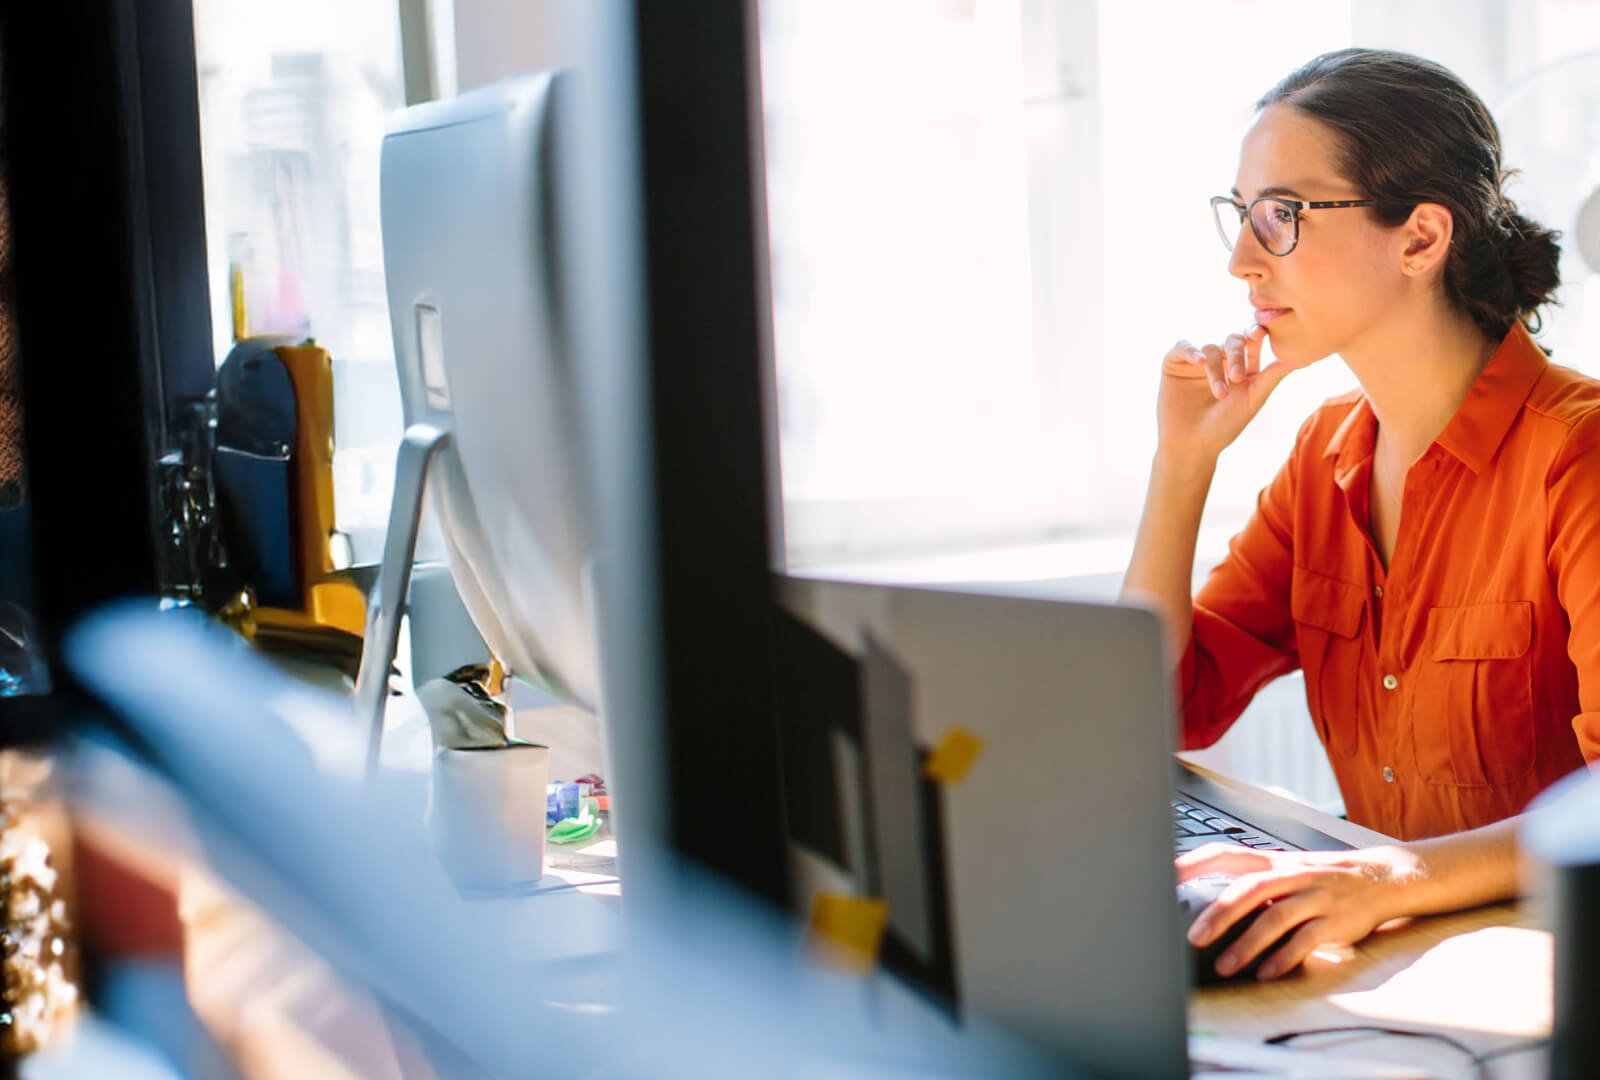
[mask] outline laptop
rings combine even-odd
[[[1175,915],[1173,855],[1216,840],[1262,850],[1337,849],[1349,846],[1283,814],[1269,797],[1227,789],[1172,757],[1174,726],[1159,624],[1151,612],[1123,606],[780,576],[777,669],[789,815],[801,913],[839,895],[883,898],[887,909],[881,959],[890,970],[919,984],[958,1013],[984,1015],[1012,1027],[1096,1074],[1178,1075],[1185,1070],[1185,1005],[1190,965]],[[946,759],[961,748],[972,757],[963,772]]]
[[[1029,1037],[1093,1075],[1183,1075],[1186,1071],[1187,956],[1177,913],[1172,855],[1173,727],[1159,626],[1152,613],[1133,608],[780,576],[776,668],[798,907],[814,919],[841,896],[886,901],[881,961],[963,1016],[987,1017]]]
[[[1351,845],[1284,814],[1268,799],[1246,792],[1226,789],[1180,760],[1175,793],[1171,801],[1175,854],[1182,854],[1209,843],[1218,842],[1267,851],[1308,850],[1347,850]]]

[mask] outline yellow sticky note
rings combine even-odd
[[[887,917],[887,904],[883,899],[822,893],[815,898],[810,917],[808,941],[824,963],[839,970],[859,974],[870,973],[877,961]]]
[[[924,763],[923,771],[925,776],[943,784],[955,784],[961,781],[981,754],[984,744],[979,737],[959,727],[953,727],[947,731],[937,747]]]

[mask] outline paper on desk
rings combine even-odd
[[[1424,953],[1375,987],[1330,995],[1328,1001],[1337,1008],[1377,1023],[1442,1027],[1500,1036],[1541,1036],[1549,1033],[1552,1006],[1549,989],[1553,982],[1553,946],[1550,932],[1524,927],[1497,926],[1451,936],[1429,947]],[[1543,988],[1543,993],[1530,993],[1522,988]]]

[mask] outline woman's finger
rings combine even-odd
[[[1175,863],[1179,883],[1208,874],[1225,874],[1236,877],[1270,868],[1273,864],[1266,854],[1234,844],[1222,842],[1211,842],[1177,857]]]
[[[1220,400],[1228,395],[1228,385],[1225,369],[1226,356],[1222,348],[1213,344],[1208,344],[1201,350],[1204,354],[1207,373],[1214,395]]]
[[[1299,892],[1278,900],[1260,913],[1243,934],[1223,951],[1216,964],[1218,974],[1227,976],[1246,967],[1275,943],[1286,938],[1301,925],[1326,913],[1326,898],[1315,892]]]
[[[1219,874],[1236,877],[1269,869],[1274,866],[1269,853],[1247,848],[1237,844],[1219,841],[1209,843],[1176,857],[1175,864],[1180,882],[1201,876]]]
[[[1248,373],[1246,365],[1246,338],[1239,334],[1230,334],[1224,339],[1223,348],[1227,357],[1226,371],[1230,381],[1236,383],[1244,381]]]
[[[1302,869],[1297,871],[1283,872],[1262,871],[1242,876],[1225,888],[1191,925],[1188,936],[1190,943],[1202,948],[1220,936],[1237,921],[1263,905],[1305,891],[1317,881],[1319,871]]]
[[[1327,917],[1316,917],[1304,922],[1287,941],[1264,960],[1257,972],[1257,978],[1266,981],[1288,973],[1303,964],[1306,959],[1319,948],[1334,942],[1331,925]]]
[[[1164,359],[1166,370],[1170,373],[1190,377],[1200,377],[1205,375],[1205,357],[1203,352],[1187,340],[1180,340],[1169,350]]]
[[[1249,385],[1253,394],[1258,394],[1262,402],[1270,395],[1287,375],[1298,369],[1280,359],[1275,361],[1264,369],[1251,376]]]
[[[1245,340],[1245,367],[1248,374],[1258,373],[1261,369],[1260,353],[1267,334],[1266,329],[1258,324],[1252,324],[1243,335]]]

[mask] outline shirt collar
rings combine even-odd
[[[1546,356],[1522,324],[1516,322],[1483,368],[1460,407],[1434,442],[1460,460],[1476,474],[1482,471],[1493,459],[1531,391],[1549,364]],[[1363,393],[1328,442],[1323,456],[1339,459],[1338,470],[1342,472],[1372,455],[1375,441],[1376,419]]]
[[[1548,359],[1520,322],[1514,324],[1476,380],[1459,409],[1435,441],[1477,474],[1492,461],[1532,389],[1548,366]]]
[[[1357,391],[1353,407],[1335,430],[1324,451],[1324,457],[1335,460],[1335,480],[1342,486],[1355,466],[1373,456],[1375,446],[1376,420],[1365,394]]]

